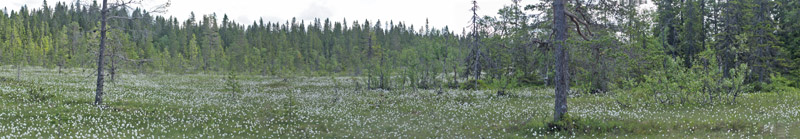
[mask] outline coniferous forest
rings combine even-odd
[[[501,9],[481,9],[479,0],[463,0],[473,7],[463,7],[464,14],[472,15],[467,28],[434,27],[428,24],[415,25],[400,21],[318,18],[311,20],[292,19],[278,22],[259,20],[237,23],[224,13],[195,15],[182,19],[159,13],[170,7],[169,1],[157,9],[144,9],[132,6],[142,1],[79,1],[6,8],[0,12],[0,137],[156,138],[415,138],[543,138],[648,137],[677,138],[800,138],[800,89],[800,2],[793,0],[541,0],[526,4],[519,0],[508,0]],[[492,15],[478,15],[479,10],[498,11]]]

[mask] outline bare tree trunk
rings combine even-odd
[[[97,69],[97,79],[94,105],[102,105],[103,86],[104,81],[102,80],[104,79],[103,75],[104,57],[105,44],[106,34],[106,25],[107,19],[106,21],[107,7],[107,0],[103,0],[103,5],[101,11],[101,26],[100,35],[101,35],[98,54]]]
[[[66,63],[64,59],[62,59],[57,63],[59,63],[58,66],[58,73],[62,73],[62,69],[64,68]]]
[[[447,75],[446,68],[446,55],[442,60],[442,72],[440,72],[444,74],[442,80],[440,81],[442,81],[440,85],[439,86],[438,94],[444,93],[443,92],[443,86],[446,85],[446,73]],[[445,56],[447,52],[446,53],[446,48],[445,51]],[[436,76],[439,76],[437,75],[433,77],[436,78]],[[446,47],[445,45],[444,47]]]
[[[554,25],[553,32],[554,30],[555,38],[556,50],[554,55],[556,62],[555,93],[555,100],[554,121],[560,121],[567,112],[567,94],[569,90],[569,84],[567,61],[568,63],[568,55],[564,45],[565,41],[567,38],[567,29],[565,17],[565,0],[555,0],[553,3]]]
[[[472,21],[472,30],[473,28],[472,37],[473,37],[472,48],[474,59],[473,64],[473,72],[475,72],[474,77],[474,85],[476,91],[478,88],[478,82],[481,73],[479,68],[480,64],[479,58],[480,56],[480,51],[478,46],[479,39],[478,41],[479,37],[478,31],[479,31],[477,22],[479,17],[478,18],[477,12],[478,8],[477,3],[475,0],[473,0],[473,6],[472,10],[473,14]]]
[[[599,44],[592,44],[592,53],[594,61],[592,64],[592,79],[593,81],[592,86],[592,90],[590,90],[590,93],[594,94],[599,93],[603,93],[607,91],[606,80],[605,81],[606,75],[606,73],[604,64],[602,60],[601,47]]]
[[[138,64],[137,62],[137,68],[140,70],[140,74],[145,74],[147,71],[147,69],[145,69],[141,66],[143,66],[143,62],[139,62]]]
[[[21,64],[16,65],[17,69],[17,75],[16,79],[19,80],[20,80],[21,66],[22,62],[19,63]]]
[[[115,82],[115,77],[116,69],[117,67],[115,66],[117,61],[115,61],[115,57],[113,56],[116,56],[117,49],[118,45],[117,47],[111,47],[110,56],[111,56],[109,60],[110,60],[110,66],[109,70],[110,78],[109,82]]]
[[[451,83],[454,86],[458,86],[458,78],[457,80],[458,74],[457,67],[461,65],[460,64],[459,65],[457,61],[456,63],[453,67],[453,79]]]

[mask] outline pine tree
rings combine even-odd
[[[553,25],[553,31],[555,35],[555,39],[554,43],[556,46],[554,54],[556,61],[556,66],[555,73],[556,71],[555,88],[555,104],[554,121],[561,121],[567,113],[567,94],[569,91],[569,83],[568,72],[569,70],[567,65],[568,59],[568,55],[565,47],[567,38],[567,30],[565,8],[565,0],[555,0],[552,5],[553,7],[554,20]]]
[[[189,62],[186,64],[189,64],[189,70],[193,70],[197,69],[197,66],[201,65],[200,59],[198,59],[199,52],[199,48],[198,48],[196,35],[192,34],[188,45],[184,51],[186,56],[186,60],[187,58]]]

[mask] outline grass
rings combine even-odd
[[[582,95],[569,98],[569,122],[556,123],[567,130],[553,130],[552,116],[553,102],[552,89],[517,88],[506,91],[508,96],[497,97],[493,91],[445,90],[444,94],[438,96],[435,90],[363,90],[351,85],[352,77],[294,77],[288,80],[277,77],[239,76],[240,91],[237,99],[229,99],[226,75],[202,74],[181,75],[175,74],[147,75],[133,74],[120,74],[117,81],[107,84],[106,107],[99,108],[92,105],[94,94],[94,79],[90,70],[68,69],[62,74],[52,69],[26,68],[21,79],[15,79],[16,71],[8,66],[0,67],[0,138],[31,138],[35,137],[78,138],[315,138],[323,137],[348,138],[510,138],[609,137],[634,138],[765,138],[800,137],[800,103],[800,95],[796,92],[766,93],[749,93],[744,95],[738,104],[698,106],[659,106],[624,108],[615,103],[613,95]]]

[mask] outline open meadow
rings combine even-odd
[[[359,79],[348,77],[296,77],[288,78],[247,76],[239,75],[234,83],[237,87],[231,88],[225,75],[199,74],[180,75],[174,74],[149,75],[121,74],[116,81],[107,83],[106,106],[99,107],[92,105],[94,94],[94,77],[88,69],[68,69],[60,73],[56,69],[24,68],[19,80],[15,79],[16,71],[8,65],[0,69],[0,138],[34,137],[79,138],[319,138],[497,138],[606,137],[637,138],[644,137],[667,138],[751,138],[780,138],[800,136],[800,105],[798,92],[772,93],[746,93],[738,104],[698,106],[657,106],[624,108],[616,103],[612,94],[589,95],[573,94],[569,97],[570,117],[564,122],[571,122],[570,130],[554,132],[547,126],[553,115],[553,89],[521,88],[510,90],[506,96],[497,96],[492,90],[446,90],[440,95],[433,90],[410,89],[378,90],[359,89],[353,83]]]

